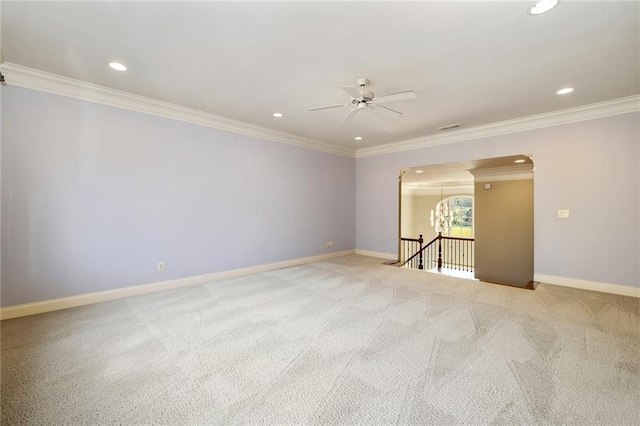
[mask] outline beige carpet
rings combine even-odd
[[[465,423],[530,424],[640,424],[640,299],[593,293],[542,284],[534,291],[462,280],[424,272],[380,265],[381,260],[353,256],[164,292],[2,322],[2,424],[224,424],[287,423],[442,424]]]

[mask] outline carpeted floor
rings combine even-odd
[[[260,423],[389,424],[394,423],[601,424],[640,424],[640,299],[582,291],[542,284],[534,291],[470,281],[418,271],[380,265],[381,260],[358,255],[180,289],[1,322],[2,424],[249,424]]]

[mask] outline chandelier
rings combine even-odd
[[[449,202],[443,202],[443,196],[442,181],[441,183],[441,197],[440,201],[436,205],[435,213],[431,208],[431,216],[430,214],[431,225],[435,230],[439,234],[448,235],[449,231],[452,226],[453,219],[453,215],[451,213]]]

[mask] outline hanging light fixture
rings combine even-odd
[[[433,209],[431,211],[431,226],[435,228],[436,233],[441,233],[447,236],[452,225],[452,219],[449,203],[443,203],[443,185],[441,181],[441,197],[440,201],[436,205],[435,213]]]

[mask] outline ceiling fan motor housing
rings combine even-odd
[[[371,91],[365,89],[365,85],[369,84],[369,80],[365,78],[358,78],[356,81],[359,87],[359,91],[361,95],[365,100],[370,101],[374,99],[375,98],[375,94]]]

